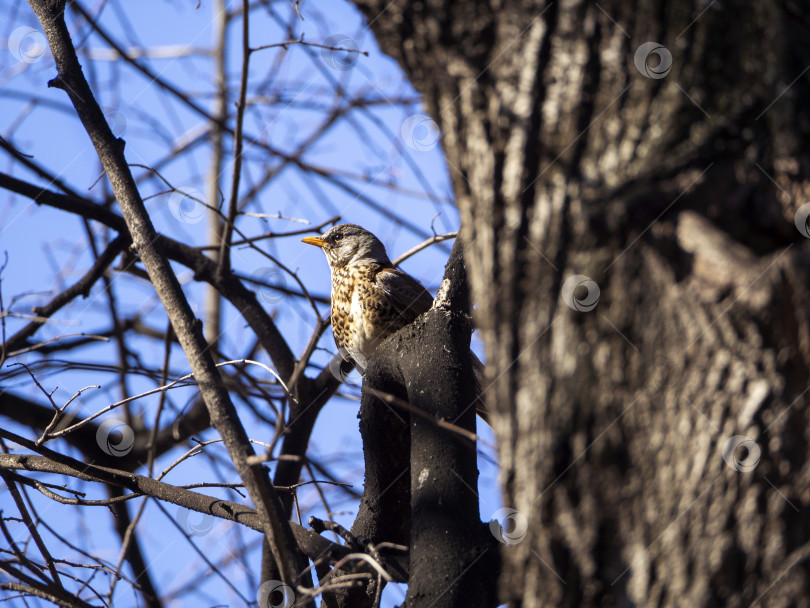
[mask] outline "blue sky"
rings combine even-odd
[[[306,165],[338,176],[336,183],[288,163],[271,179],[244,211],[305,219],[316,225],[339,213],[344,221],[363,225],[383,239],[392,258],[431,235],[459,227],[448,174],[434,128],[397,64],[380,52],[362,17],[349,2],[332,2],[325,8],[301,4],[302,22],[284,1],[250,15],[252,47],[297,39],[363,50],[369,55],[335,53],[297,44],[255,52],[251,60],[241,196],[261,181],[263,172],[284,164],[267,147],[291,154],[320,128],[329,112],[359,98],[369,101],[368,110],[353,110],[318,138],[300,158]],[[158,231],[194,246],[205,245],[207,220],[194,202],[172,194],[146,167],[160,166],[160,175],[176,189],[203,198],[212,149],[204,138],[175,160],[165,160],[173,147],[184,146],[204,134],[206,120],[114,56],[108,45],[71,11],[68,22],[86,75],[116,134],[126,140],[126,155]],[[33,14],[25,2],[0,1],[0,135],[80,194],[101,201],[110,190],[89,140],[62,91],[46,87],[56,71]],[[5,307],[24,314],[79,278],[92,262],[82,221],[69,214],[35,205],[31,201],[0,190],[0,255],[9,254],[1,279]],[[163,56],[138,59],[160,78],[187,93],[195,103],[211,112],[213,83],[210,49],[214,35],[212,2],[148,2],[83,5],[121,45],[130,50],[161,49]],[[163,512],[153,503],[146,503],[139,528],[158,588],[177,592],[190,583],[192,591],[168,606],[246,605],[237,592],[217,576],[205,576],[205,566],[174,525],[198,525],[204,533],[193,538],[205,553],[220,559],[241,535],[248,567],[227,566],[232,584],[247,598],[259,567],[258,534],[225,522],[203,522],[170,506]],[[103,366],[118,361],[114,343],[99,343],[42,370],[37,379],[62,403],[80,389],[93,384],[70,408],[79,415],[89,415],[123,398],[116,372]],[[311,452],[332,465],[332,471],[361,491],[363,471],[355,386],[344,388],[349,398],[334,397],[323,410],[312,438]],[[41,516],[79,545],[117,558],[109,511],[102,508],[80,510],[28,493]],[[99,331],[109,325],[106,294],[98,283],[87,299],[74,300],[35,335],[38,340],[65,339],[66,335]],[[299,275],[312,294],[329,295],[329,270],[322,253],[292,237],[262,241],[260,246]],[[317,320],[305,299],[277,298],[269,291],[262,300],[296,355],[303,351]],[[112,287],[122,315],[139,314],[151,327],[166,328],[166,315],[149,284],[126,273],[112,272]],[[435,293],[449,250],[449,244],[421,251],[402,266]],[[291,287],[295,282],[254,250],[233,247],[233,269],[245,276],[268,276]],[[236,357],[253,341],[243,319],[226,305],[221,348]],[[481,514],[485,520],[500,506],[495,468],[486,457],[480,459]],[[304,225],[290,220],[241,216],[236,226],[246,235],[297,230]],[[179,484],[213,480],[210,462],[192,458],[168,475],[166,481]],[[229,83],[237,84],[241,62],[240,21],[233,21],[229,34]],[[359,506],[324,485],[337,521],[349,527]],[[193,308],[202,316],[204,291],[186,268],[175,267]],[[128,345],[144,362],[160,361],[163,352],[156,341],[134,336]],[[302,517],[326,517],[324,508],[312,486],[298,493]],[[2,386],[45,403],[43,395],[25,376],[3,376]],[[0,171],[43,185],[49,185],[4,154]],[[312,364],[323,366],[335,350],[330,330],[325,333]],[[159,397],[150,395],[133,403],[133,415],[153,416]],[[170,390],[171,406],[181,411],[196,394],[192,388]],[[114,594],[114,606],[138,606],[129,586],[120,582]],[[220,183],[225,200],[231,191],[231,139]],[[241,411],[252,438],[261,439],[273,432]],[[130,395],[155,388],[155,381],[142,377],[129,382]],[[172,370],[181,375],[189,370],[181,352],[172,351]],[[384,607],[401,603],[404,592],[391,589],[384,594]],[[160,471],[183,453],[184,447],[166,454],[155,466]],[[78,557],[51,537],[52,550],[70,560]],[[216,478],[230,478],[222,447],[221,452]],[[16,510],[7,493],[1,493],[0,507],[6,514]],[[7,318],[7,336],[26,323],[26,319]],[[77,369],[73,360],[96,362],[96,369]],[[479,422],[479,431],[491,447],[492,433]],[[37,354],[22,355],[26,363],[42,362]],[[57,440],[50,446],[73,453]],[[82,488],[99,498],[99,488]],[[480,448],[493,460],[494,449]],[[132,512],[143,501],[130,501]],[[262,352],[256,359],[271,364]],[[216,438],[210,430],[201,439]]]

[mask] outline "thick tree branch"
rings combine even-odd
[[[55,592],[52,588],[47,588],[40,583],[32,580],[31,584],[25,584],[10,582],[0,583],[0,589],[5,589],[41,598],[50,602],[58,606],[62,606],[66,608],[95,608],[91,605],[66,592]],[[15,576],[20,576],[16,572]]]
[[[480,521],[478,512],[476,444],[435,422],[448,419],[474,436],[476,391],[470,351],[469,294],[460,238],[454,246],[434,308],[384,342],[370,359],[364,380],[361,425],[366,466],[365,493],[352,533],[365,535],[375,542],[387,540],[411,546],[411,571],[408,595],[408,606],[497,606],[495,591],[499,568],[497,543]],[[372,606],[372,592],[353,591],[338,599],[343,607]],[[426,416],[413,416],[377,397],[386,392],[424,412]]]
[[[257,335],[283,378],[289,379],[295,367],[295,359],[272,320],[258,303],[254,294],[231,274],[219,279],[216,263],[196,249],[162,235],[157,235],[158,243],[163,246],[169,257],[194,270],[196,279],[207,282],[214,287],[239,310]],[[328,369],[324,369],[315,379],[311,380],[300,374],[294,386],[287,384],[296,391],[297,402],[292,402],[289,426],[282,443],[281,455],[304,456],[319,412],[340,386],[340,382]],[[129,234],[123,218],[86,199],[55,193],[0,172],[0,186],[9,190],[30,198],[36,202],[98,221],[122,234]],[[273,482],[280,486],[290,486],[300,479],[303,459],[279,460]],[[204,408],[195,406],[181,421],[179,436],[185,438],[208,427],[209,417]],[[37,415],[38,409],[21,409],[11,407],[4,412],[13,418],[35,427],[48,418]],[[121,468],[133,470],[139,466],[145,457],[137,442],[133,450],[117,463]],[[173,426],[160,430],[157,440],[159,453],[175,445],[177,440]],[[93,426],[87,426],[87,437],[79,437],[76,444],[94,445]],[[285,494],[280,497],[288,515],[292,512],[292,497]],[[25,412],[24,421],[17,414]],[[47,410],[42,413],[48,416],[52,413]]]
[[[53,587],[61,592],[65,591],[63,587],[61,579],[58,573],[53,559],[43,540],[38,531],[35,523],[31,517],[19,491],[14,482],[7,473],[0,473],[3,480],[16,505],[19,512],[29,531],[33,540],[45,562],[48,570],[52,577],[50,582]]]
[[[139,536],[133,532],[125,546],[125,558],[130,565],[145,605],[151,608],[162,608],[163,604],[154,583],[152,573],[142,551]],[[132,520],[126,501],[115,501],[110,504],[110,508],[114,516],[113,520],[116,531],[124,545]],[[126,496],[121,487],[113,485],[106,485],[111,498],[118,498]]]
[[[303,171],[319,177],[381,214],[396,222],[412,233],[422,238],[426,238],[430,236],[422,227],[393,213],[389,207],[379,203],[366,195],[362,189],[357,189],[343,182],[330,170],[307,163],[302,157],[303,147],[296,153],[289,154],[265,141],[257,133],[244,133],[244,140],[275,157],[282,158],[284,167],[289,163]],[[129,56],[125,49],[109,34],[76,2],[71,2],[71,6],[86,19],[89,26],[129,64],[146,78],[149,83],[153,83],[170,93],[193,112],[220,128],[223,132],[235,137],[235,129],[226,122],[213,115],[176,87],[136,59]]]
[[[132,472],[145,464],[148,456],[149,437],[137,433],[131,451],[124,455],[109,455],[98,449],[97,434],[99,427],[93,420],[63,436],[64,440],[82,452],[89,459],[98,464]],[[156,455],[162,455],[189,437],[210,428],[210,418],[204,405],[199,400],[181,417],[160,429],[156,436],[153,449]],[[54,418],[54,407],[47,407],[10,392],[4,392],[0,415],[34,430],[44,430]]]
[[[263,524],[256,511],[242,504],[216,498],[181,488],[147,477],[112,468],[89,465],[35,444],[17,435],[0,430],[0,436],[31,449],[35,449],[42,455],[0,454],[0,470],[13,470],[60,474],[85,481],[102,483],[180,506],[201,513],[232,521],[257,531],[263,531]],[[314,532],[292,522],[291,528],[300,550],[312,560],[325,559],[335,562],[349,554],[352,550],[332,542]],[[396,581],[404,582],[401,572],[407,572],[407,558],[394,555],[396,566],[387,570]]]
[[[499,571],[498,543],[480,521],[477,488],[478,476],[476,446],[421,417],[411,415],[411,573],[408,597],[413,606],[428,606],[440,603],[445,606],[498,606],[496,590]],[[469,292],[461,238],[455,243],[446,267],[444,279],[432,309],[415,322],[416,327],[410,333],[398,336],[396,347],[402,377],[410,405],[440,419],[449,420],[473,433],[475,429],[475,408],[470,406],[477,399],[470,351]]]
[[[64,19],[65,1],[30,0],[30,3],[42,25],[52,51],[59,75],[48,84],[62,89],[68,94],[98,154],[120,206],[134,245],[165,308],[173,328],[187,357],[214,426],[222,437],[231,458],[260,515],[263,532],[271,546],[283,581],[294,584],[296,577],[291,560],[298,551],[278,498],[263,468],[248,465],[247,460],[254,453],[202,335],[200,323],[196,320],[165,254],[157,241],[157,234],[146,211],[123,153],[123,141],[114,137],[84,77]]]
[[[179,262],[194,271],[196,279],[207,282],[214,287],[239,310],[253,330],[270,357],[279,374],[286,380],[295,368],[295,357],[273,321],[256,300],[255,293],[248,289],[234,275],[228,275],[220,280],[216,276],[216,263],[196,249],[163,235],[157,235],[158,243],[172,260]],[[39,203],[97,221],[113,229],[129,239],[129,232],[124,218],[89,200],[54,192],[0,172],[0,187],[27,197]]]
[[[111,242],[105,250],[98,257],[95,262],[82,278],[67,289],[59,294],[45,305],[34,308],[33,312],[38,318],[28,324],[12,336],[2,345],[3,350],[0,361],[10,352],[23,348],[27,339],[31,336],[56,312],[80,295],[86,298],[89,294],[92,287],[114,261],[118,254],[126,247],[128,239],[120,236]]]

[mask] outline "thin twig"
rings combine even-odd
[[[234,148],[233,171],[230,198],[227,217],[222,236],[218,260],[217,276],[222,277],[230,270],[230,250],[233,232],[238,210],[238,195],[241,175],[243,139],[243,129],[248,83],[248,75],[251,50],[249,40],[249,0],[243,0],[242,29],[242,62],[239,95],[237,106],[234,134]]]
[[[35,543],[46,563],[52,578],[51,582],[59,591],[64,592],[63,585],[52,558],[34,523],[26,507],[18,488],[7,472],[0,471],[0,475],[3,479]]]
[[[418,252],[436,243],[455,238],[459,235],[457,231],[431,237],[419,244],[402,254],[392,261],[393,266],[397,266]]]
[[[277,43],[273,43],[252,48],[252,52],[273,48],[284,48],[286,51],[288,46],[293,45],[299,45],[306,46],[339,52],[350,52],[359,54],[368,57],[369,55],[368,51],[365,51],[357,49],[338,47],[304,41],[304,36],[302,32],[301,38]]]
[[[438,419],[432,415],[389,393],[387,393],[366,385],[364,390],[389,404],[397,406],[434,424],[475,443],[479,437],[474,433],[441,419]]]

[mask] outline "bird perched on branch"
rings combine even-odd
[[[308,237],[301,239],[305,243],[320,247],[325,254],[331,270],[331,320],[335,342],[343,359],[354,363],[361,374],[365,373],[368,358],[381,342],[431,308],[434,299],[419,282],[392,264],[381,241],[370,232],[355,224],[343,224],[334,227],[319,237]],[[483,365],[471,351],[476,374],[477,411],[486,422],[487,418],[479,379]]]

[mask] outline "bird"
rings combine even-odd
[[[368,359],[383,341],[433,307],[433,298],[428,290],[410,275],[394,266],[388,256],[384,245],[374,234],[355,224],[342,224],[333,227],[320,236],[309,236],[301,239],[304,243],[318,247],[325,253],[331,275],[331,322],[335,343],[342,358],[355,364],[361,375],[365,374]],[[476,376],[477,411],[484,420],[488,421],[480,381],[484,366],[471,350]]]

